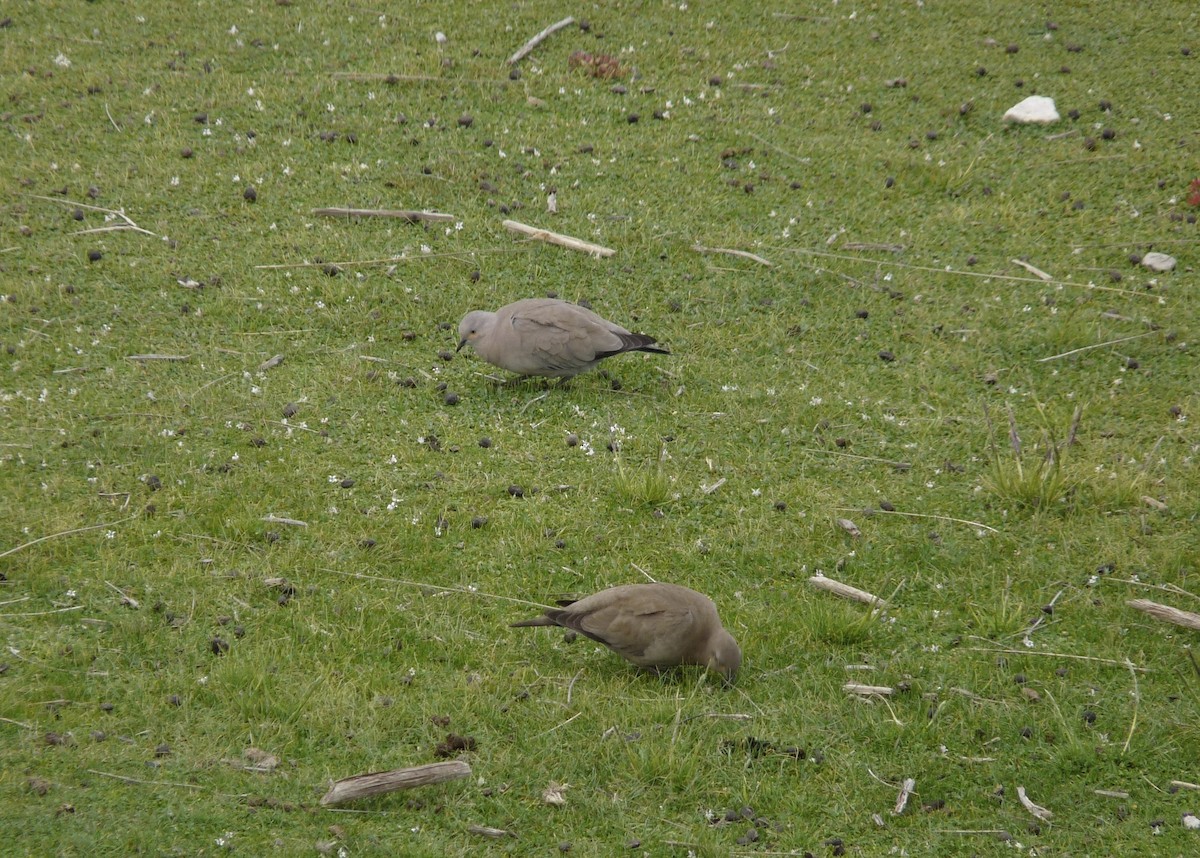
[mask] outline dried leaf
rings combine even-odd
[[[565,790],[569,788],[569,784],[560,784],[552,780],[542,793],[542,798],[545,803],[556,806],[564,806],[567,802],[564,794]]]

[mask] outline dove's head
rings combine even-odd
[[[495,314],[487,311],[476,310],[468,313],[461,321],[458,328],[459,340],[456,350],[460,350],[467,344],[474,345],[478,338],[486,334],[495,318]]]
[[[707,663],[707,667],[722,674],[727,683],[732,683],[735,679],[741,664],[742,658],[741,650],[733,637],[722,628],[711,637]]]

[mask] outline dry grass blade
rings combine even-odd
[[[62,531],[37,538],[4,551],[0,553],[0,558],[6,557],[39,543],[54,539],[99,529],[111,529],[118,525],[131,520],[134,516],[130,516],[113,522],[93,525]]]
[[[774,267],[774,263],[756,254],[750,252],[735,249],[715,248],[706,247],[700,244],[694,244],[693,250],[702,254],[723,254],[751,260],[767,267]]]

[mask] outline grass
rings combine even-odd
[[[534,0],[488,11],[466,3],[416,4],[402,16],[343,5],[15,4],[0,32],[0,72],[7,83],[0,230],[0,632],[0,806],[11,854],[241,854],[554,852],[724,855],[787,852],[980,853],[1190,854],[1197,836],[1183,827],[1200,766],[1195,637],[1125,607],[1135,597],[1197,611],[1195,208],[1187,200],[1197,158],[1192,3],[1107,11],[1063,7],[1053,22],[1009,2],[980,19],[973,4],[803,5],[780,15],[758,3],[594,5],[511,72],[504,59],[564,11]],[[507,625],[551,601],[650,576],[710,593],[747,656],[734,689],[694,672],[642,675],[592,642]],[[672,355],[625,355],[562,388],[494,383],[473,353],[454,354],[456,322],[469,310],[551,291],[660,339]],[[317,805],[331,779],[429,762],[449,732],[474,738],[471,779],[328,810]],[[332,205],[448,211],[451,224],[317,218],[311,209]],[[615,248],[607,261],[522,239],[501,225],[508,217]],[[1064,120],[1051,128],[1003,127],[1001,113],[1032,91],[1054,96]],[[889,600],[878,614],[807,585],[817,570]],[[567,63],[574,50],[614,56],[624,76],[600,80]],[[1156,275],[1129,262],[1153,247],[1178,257],[1176,271]],[[894,687],[887,701],[847,696],[846,681]],[[694,251],[694,245],[750,251],[773,263]],[[269,773],[245,767],[252,747],[279,760]],[[1037,820],[1016,798],[1019,785],[1054,817]],[[903,815],[890,812],[907,777],[916,789]],[[549,783],[567,784],[562,807],[542,800]],[[482,824],[515,834],[494,840],[469,831]],[[143,231],[112,230],[122,212]]]

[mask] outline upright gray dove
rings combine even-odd
[[[603,644],[635,665],[645,668],[661,668],[687,664],[705,666],[722,674],[728,683],[733,681],[741,663],[741,652],[734,638],[723,628],[714,603],[701,593],[678,585],[659,583],[645,583],[617,586],[576,601],[559,602],[564,607],[546,610],[543,616],[510,624],[514,627],[559,626],[576,631]]]
[[[460,321],[458,350],[470,343],[483,360],[498,367],[525,376],[557,377],[567,379],[594,368],[601,359],[633,350],[669,354],[666,349],[655,346],[656,340],[650,336],[634,333],[578,305],[552,298],[533,298],[516,301],[493,312],[479,310],[471,311]]]

